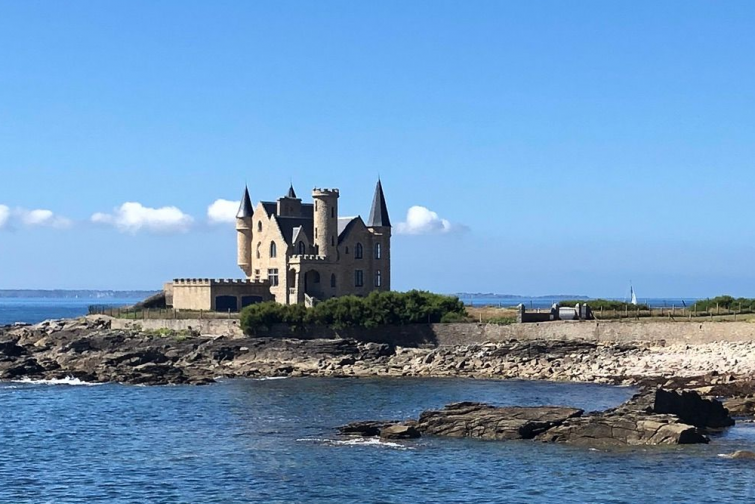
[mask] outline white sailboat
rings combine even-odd
[[[631,298],[630,303],[633,305],[637,305],[637,299],[635,291],[634,292],[633,287],[630,282],[630,296]]]

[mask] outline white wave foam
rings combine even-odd
[[[353,437],[355,438],[341,439],[313,438],[304,438],[296,439],[297,442],[311,442],[333,446],[370,446],[384,448],[389,448],[403,450],[412,450],[415,448],[400,443],[385,441],[375,437]]]
[[[103,383],[90,382],[86,382],[72,376],[68,376],[64,378],[35,380],[27,377],[22,378],[19,380],[11,380],[12,382],[17,383],[37,385],[58,385],[81,386],[94,386],[103,385]]]
[[[284,379],[288,379],[290,377],[286,376],[270,376],[272,377],[267,377],[253,378],[253,380],[258,381],[278,380]]]

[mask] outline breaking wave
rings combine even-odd
[[[297,442],[309,442],[332,446],[369,446],[383,448],[387,448],[403,450],[413,450],[414,447],[399,443],[381,440],[381,439],[374,437],[353,437],[355,438],[341,439],[313,438],[304,438],[296,439]]]
[[[46,379],[37,380],[26,377],[16,380],[10,380],[14,383],[17,383],[35,385],[57,385],[80,386],[94,386],[103,385],[103,383],[91,382],[86,382],[72,376],[68,376],[64,378]]]

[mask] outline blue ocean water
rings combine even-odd
[[[0,298],[0,325],[11,324],[16,322],[37,323],[47,319],[68,318],[77,317],[87,314],[89,305],[123,306],[132,305],[142,299],[113,298]]]
[[[606,452],[526,441],[502,442],[424,438],[415,442],[380,443],[373,441],[339,439],[334,427],[352,420],[415,417],[422,410],[461,400],[485,401],[500,405],[568,404],[596,410],[618,404],[632,393],[630,389],[584,384],[456,379],[357,379],[291,378],[275,380],[231,380],[203,387],[187,386],[142,387],[118,385],[78,386],[12,383],[0,385],[0,503],[213,503],[282,502],[363,503],[506,502],[549,503],[649,503],[694,502],[738,503],[755,501],[755,461],[725,459],[717,454],[755,447],[755,428],[751,425],[735,427],[706,446],[660,447]]]

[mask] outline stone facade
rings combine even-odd
[[[205,279],[176,279],[164,289],[172,294],[171,304],[174,308],[183,310],[236,312],[245,306],[259,302],[272,300],[269,285],[267,281]]]
[[[311,303],[333,297],[353,294],[363,296],[374,290],[389,291],[391,286],[390,263],[391,226],[381,184],[378,181],[368,222],[359,217],[340,217],[338,204],[340,194],[338,189],[314,189],[312,195],[313,203],[303,203],[291,187],[286,195],[273,202],[260,201],[254,209],[246,189],[237,216],[237,246],[238,264],[248,279],[254,282],[269,281],[271,294],[277,302],[285,304]]]

